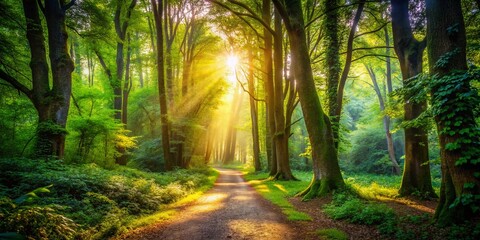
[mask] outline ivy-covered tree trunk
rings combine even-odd
[[[341,69],[340,64],[340,43],[338,33],[339,18],[338,9],[338,0],[325,0],[323,2],[325,10],[324,23],[324,27],[325,35],[324,39],[325,49],[326,85],[326,95],[328,102],[328,112],[332,125],[335,144],[338,149],[338,140],[339,116],[336,115],[337,103],[337,93]]]
[[[277,0],[273,0],[275,6],[281,14],[289,36],[292,61],[292,67],[297,85],[298,93],[312,150],[313,170],[313,178],[310,186],[301,193],[307,199],[326,194],[335,189],[342,188],[345,186],[338,163],[338,157],[334,142],[331,124],[328,117],[322,109],[315,87],[307,45],[304,27],[303,13],[300,0],[291,0],[287,1]]]
[[[410,195],[415,192],[420,192],[421,195],[427,197],[435,197],[436,195],[432,187],[429,163],[428,144],[428,139],[427,132],[422,127],[410,127],[408,126],[404,128],[405,134],[405,161],[402,182],[399,192],[402,195]],[[416,81],[412,78],[422,73],[423,56],[423,52],[426,46],[426,42],[417,40],[413,35],[409,20],[408,7],[408,1],[400,0],[392,0],[392,25],[395,51],[398,57],[401,69],[404,85],[407,85],[409,81]],[[404,112],[404,117],[405,121],[412,121],[425,111],[426,107],[426,100],[418,103],[408,100],[411,96],[405,96]]]
[[[467,72],[465,28],[460,0],[426,0],[427,19],[428,55],[430,72],[433,79],[431,92],[432,98],[432,106],[439,136],[442,171],[442,180],[439,203],[435,213],[435,218],[440,225],[447,225],[453,223],[459,223],[479,216],[480,196],[480,133],[474,117],[473,108],[478,106],[478,93],[472,92],[470,84],[471,78]]]

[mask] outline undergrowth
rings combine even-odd
[[[147,224],[156,219],[148,218],[153,214],[160,215],[167,204],[174,203],[198,191],[203,191],[212,186],[217,174],[214,170],[207,168],[187,170],[181,170],[165,173],[151,173],[124,167],[119,167],[113,170],[108,170],[101,168],[94,164],[80,165],[66,165],[54,160],[49,161],[24,159],[0,159],[0,217],[0,232],[17,232],[33,239],[51,239],[51,231],[65,232],[66,236],[55,236],[56,239],[104,239],[123,232],[132,227]],[[33,189],[41,189],[45,186],[49,186],[47,191],[36,193],[34,198],[20,204],[15,201],[31,195]],[[65,231],[55,230],[54,226],[64,226]]]

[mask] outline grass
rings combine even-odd
[[[334,228],[328,228],[326,229],[318,229],[316,232],[316,233],[319,237],[319,239],[324,240],[348,240],[348,234],[338,229]]]
[[[385,175],[363,174],[359,173],[355,174],[347,174],[343,173],[345,183],[361,197],[365,199],[375,200],[377,199],[381,199],[385,197],[390,198],[396,198],[398,195],[398,189],[400,188],[402,176],[390,175]],[[441,179],[435,178],[431,180],[433,187],[438,196],[441,183]]]
[[[292,204],[288,201],[287,197],[291,197],[308,186],[309,182],[304,180],[296,181],[272,181],[268,180],[268,173],[249,173],[244,176],[247,181],[265,198],[274,204],[280,207],[283,213],[286,215],[289,220],[300,221],[308,221],[312,220],[308,214],[301,212],[295,210]]]

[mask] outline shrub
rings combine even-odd
[[[389,219],[394,219],[395,215],[392,209],[383,204],[376,203],[372,202],[366,202],[353,196],[345,192],[335,194],[332,202],[325,205],[324,212],[330,217],[334,219],[345,219],[349,222],[367,225],[376,225],[381,223]]]
[[[104,239],[123,231],[132,219],[154,213],[159,210],[162,205],[175,202],[210,183],[209,177],[214,175],[214,171],[206,168],[200,169],[179,170],[165,173],[151,173],[125,167],[118,167],[113,170],[104,169],[95,164],[71,165],[66,165],[58,161],[44,161],[24,159],[0,159],[0,217],[0,231],[24,231],[16,228],[12,229],[13,225],[24,226],[25,234],[34,234],[35,239],[42,239],[43,232],[52,239],[62,239],[62,235],[52,235],[56,230],[50,227],[58,225],[59,229],[66,229],[61,231],[66,236],[74,236],[78,239],[88,238],[93,239]],[[33,196],[36,204],[19,212],[15,211],[15,203],[12,199],[29,199],[24,193],[49,184],[50,192],[39,198],[34,197],[44,191],[44,187],[31,192],[27,196]],[[49,226],[46,230],[33,223]],[[5,220],[8,216],[8,225],[4,225]],[[75,234],[67,229],[74,229]]]

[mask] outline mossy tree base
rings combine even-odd
[[[339,189],[341,189],[345,187],[345,185],[343,181],[336,181],[329,179],[326,178],[322,179],[313,179],[308,187],[304,190],[296,195],[298,197],[302,197],[302,201],[307,201],[313,199],[317,197],[321,197],[325,196],[330,193],[334,190]]]
[[[411,187],[409,188],[405,187],[401,187],[398,193],[400,194],[398,195],[402,197],[411,196],[415,196],[419,197],[423,199],[434,199],[438,198],[438,195],[434,192],[433,188],[429,187],[432,189],[426,188],[417,188]]]
[[[290,173],[290,174],[282,172],[277,172],[277,173],[269,178],[271,180],[275,180],[292,181],[297,181],[300,179],[297,179],[294,175]]]

